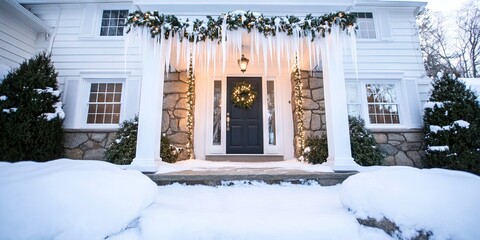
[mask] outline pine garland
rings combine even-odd
[[[195,88],[195,76],[193,70],[193,58],[194,57],[190,56],[189,68],[188,73],[188,81],[187,104],[187,144],[186,148],[189,159],[193,159],[195,158],[193,145],[194,141],[194,110]]]
[[[172,35],[177,35],[182,38],[186,38],[191,42],[205,41],[207,39],[220,41],[222,38],[222,25],[228,30],[246,29],[250,33],[252,30],[257,31],[265,36],[276,36],[277,33],[282,32],[292,35],[296,34],[300,37],[311,37],[312,42],[318,36],[325,37],[325,33],[330,33],[332,25],[337,25],[344,31],[348,28],[352,27],[356,30],[356,18],[353,14],[340,11],[316,17],[309,14],[303,19],[294,16],[278,17],[280,16],[266,17],[261,14],[248,11],[241,11],[229,12],[215,18],[211,16],[206,16],[207,20],[202,20],[196,19],[193,21],[180,19],[173,15],[169,15],[159,14],[159,11],[149,12],[136,11],[129,14],[126,24],[127,28],[127,33],[133,28],[142,26],[149,28],[152,37],[161,36],[167,39]]]
[[[301,77],[301,74],[298,61],[298,56],[295,56],[294,73],[294,84],[295,106],[295,114],[297,122],[297,130],[295,139],[297,148],[297,156],[303,156],[304,151],[305,147],[305,126],[303,120],[304,119],[303,100],[302,94],[303,84]]]

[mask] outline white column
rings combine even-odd
[[[345,82],[343,57],[344,37],[344,33],[337,28],[332,28],[331,34],[328,34],[321,44],[321,50],[323,70],[325,100],[326,118],[328,145],[328,150],[329,154],[327,161],[333,164],[333,171],[349,171],[356,170],[358,166],[354,161],[351,154],[348,117]]]
[[[143,65],[139,114],[139,119],[136,156],[133,160],[130,167],[144,172],[154,172],[158,170],[158,166],[161,161],[160,154],[162,115],[163,97],[165,62],[163,52],[163,44],[156,43],[156,39],[150,38],[149,33],[143,35],[141,40],[143,50],[142,57]]]

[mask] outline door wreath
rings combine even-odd
[[[244,81],[236,84],[232,91],[231,98],[231,100],[234,106],[238,108],[249,109],[251,108],[256,98],[257,94],[251,84],[247,83]]]

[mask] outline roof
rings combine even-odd
[[[16,1],[14,0],[4,0],[0,1],[0,8],[7,9],[13,13],[14,14],[19,16],[18,20],[22,21],[36,31],[40,33],[43,32],[48,32],[52,31],[53,28],[32,13]]]

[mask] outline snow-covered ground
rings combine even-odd
[[[308,185],[268,185],[256,182],[250,183],[237,182],[218,187],[173,185],[157,187],[146,177],[138,172],[130,170],[122,170],[117,166],[103,162],[59,160],[46,163],[25,162],[12,164],[0,162],[0,239],[99,239],[122,240],[152,239],[392,239],[381,230],[361,226],[355,218],[374,217],[380,219],[384,217],[394,221],[401,229],[396,237],[408,237],[419,231],[432,232],[432,239],[480,239],[480,231],[477,227],[480,214],[480,177],[461,172],[436,169],[425,170],[403,167],[390,167],[374,171],[359,173],[346,180],[342,185],[323,187],[313,183]]]

